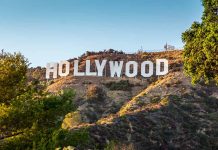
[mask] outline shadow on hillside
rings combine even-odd
[[[197,99],[190,95],[187,94],[180,97],[175,95],[171,95],[164,99],[164,105],[159,102],[152,104],[150,108],[148,107],[140,111],[113,118],[112,120],[108,121],[113,123],[100,123],[87,127],[90,135],[90,139],[92,144],[88,145],[85,149],[90,148],[95,148],[102,149],[105,147],[113,147],[113,149],[128,149],[129,144],[129,148],[138,150],[143,149],[181,149],[179,148],[188,149],[217,149],[218,145],[217,141],[218,137],[218,99],[211,97],[206,97],[206,95],[202,95]],[[85,126],[82,128],[86,128]]]

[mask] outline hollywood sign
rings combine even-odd
[[[136,61],[129,61],[124,64],[124,61],[111,61],[103,60],[100,62],[99,60],[95,60],[95,63],[96,71],[94,72],[91,71],[91,62],[90,60],[86,60],[86,64],[85,71],[83,72],[79,72],[79,62],[78,60],[74,60],[73,67],[74,67],[72,76],[97,76],[101,77],[104,76],[104,69],[106,69],[107,63],[109,63],[110,71],[110,77],[121,77],[123,74],[123,68],[125,67],[124,73],[126,74],[124,75],[130,78],[135,77],[138,75],[139,62],[138,64]],[[46,78],[48,79],[53,78],[57,78],[58,76],[63,77],[70,75],[70,62],[68,61],[62,61],[59,63],[48,63],[46,66]],[[144,61],[140,64],[141,66],[141,76],[144,77],[150,77],[155,74],[154,73],[154,63],[150,61]],[[156,71],[155,75],[159,76],[168,74],[168,60],[164,59],[157,59],[156,62]]]

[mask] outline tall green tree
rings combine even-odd
[[[76,109],[73,101],[75,94],[75,92],[71,90],[65,90],[58,93],[48,93],[44,88],[38,88],[40,83],[39,82],[27,83],[26,79],[26,75],[28,66],[28,62],[26,58],[19,53],[10,54],[2,52],[0,55],[0,149],[9,150],[27,150],[34,149],[41,150],[54,149],[58,147],[62,147],[70,145],[79,145],[84,139],[88,140],[88,134],[85,132],[70,133],[67,131],[61,128],[61,125],[65,115],[72,111]]]
[[[204,10],[201,23],[197,22],[194,22],[190,28],[185,32],[182,35],[182,39],[185,44],[183,56],[184,60],[184,67],[185,73],[191,77],[194,84],[200,81],[200,80],[204,80],[206,84],[207,83],[215,81],[218,85],[218,1],[216,0],[204,0],[202,1],[204,8]]]
[[[24,56],[19,53],[13,53],[15,54],[7,53],[3,52],[0,55],[0,103],[8,103],[14,98],[24,91],[25,90],[26,82],[26,74],[28,66],[28,61]]]

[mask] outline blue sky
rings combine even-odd
[[[134,52],[141,48],[150,50],[157,49],[162,49],[164,44],[167,42],[177,47],[183,47],[180,34],[190,27],[193,21],[200,21],[203,9],[201,5],[201,0],[0,0],[0,49],[4,49],[9,52],[20,51],[29,59],[33,66],[44,66],[48,62],[56,62],[70,58],[76,57],[88,50],[95,51],[107,49],[111,48],[128,52]]]

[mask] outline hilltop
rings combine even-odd
[[[75,102],[77,110],[66,115],[62,124],[63,128],[73,133],[78,132],[87,132],[89,139],[87,143],[75,145],[77,149],[103,149],[106,147],[109,149],[179,149],[217,149],[218,129],[217,131],[218,123],[218,89],[212,82],[209,86],[202,83],[193,86],[189,78],[185,76],[183,72],[182,51],[176,51],[154,52],[149,53],[145,52],[140,52],[133,54],[126,54],[123,52],[113,51],[109,51],[101,52],[97,53],[93,52],[89,52],[79,57],[80,63],[79,67],[82,72],[85,68],[85,60],[104,59],[117,61],[119,60],[128,61],[133,60],[140,62],[147,60],[153,61],[158,58],[164,58],[169,60],[169,73],[165,76],[153,76],[150,78],[128,78],[124,77],[120,78],[98,77],[78,77],[70,76],[49,81],[47,91],[53,93],[59,92],[60,90],[70,88],[76,90],[76,97]],[[45,69],[41,68],[32,69],[29,72],[30,81],[34,79],[33,72],[40,81],[45,81]],[[68,60],[72,62],[75,58]],[[96,68],[90,68],[93,70]]]

